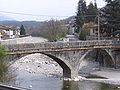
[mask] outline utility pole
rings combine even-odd
[[[100,40],[100,17],[98,13],[98,40]]]

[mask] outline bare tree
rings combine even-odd
[[[63,22],[55,20],[51,20],[47,22],[46,23],[46,24],[40,27],[31,28],[31,31],[30,29],[31,32],[30,33],[32,34],[30,35],[37,36],[41,36],[48,39],[49,41],[53,42],[60,39],[61,38],[66,36],[67,28],[65,28],[65,24]]]

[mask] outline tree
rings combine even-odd
[[[98,14],[98,11],[96,1],[94,5],[91,1],[90,3],[87,7],[86,17],[86,21],[87,23],[91,22],[95,22],[95,18]]]
[[[105,29],[106,27],[108,31],[106,32],[111,34],[110,35],[114,34],[113,33],[114,31],[115,33],[115,31],[120,29],[120,0],[104,0],[108,3],[107,4],[104,8],[101,9],[102,13],[102,18],[104,18],[104,22],[105,22],[108,24],[104,25]]]
[[[53,42],[60,39],[61,38],[65,37],[67,32],[67,28],[66,30],[65,25],[63,22],[56,20],[51,20],[47,22],[42,26],[31,28],[30,33],[30,35],[35,36],[43,37],[47,39],[52,42]]]
[[[4,47],[0,45],[0,81],[1,79],[5,74],[8,70],[8,69],[6,62],[2,59],[4,59],[7,53]]]
[[[75,25],[76,29],[76,33],[80,34],[79,35],[79,39],[82,39],[83,41],[84,37],[86,37],[87,34],[84,33],[88,32],[82,29],[84,29],[83,26],[85,23],[94,23],[95,22],[95,18],[98,14],[97,3],[96,5],[96,0],[95,1],[94,5],[92,2],[87,6],[86,7],[86,3],[85,0],[79,0],[78,5],[78,11],[77,12]]]
[[[53,41],[52,42],[60,39],[61,38],[66,36],[66,31],[67,33],[66,29],[67,30],[65,27],[64,23],[61,22],[56,20],[51,20],[49,21],[48,21],[46,26],[47,34],[46,34],[49,41]]]
[[[85,21],[85,17],[84,17],[86,14],[87,9],[85,0],[79,0],[78,4],[78,8],[76,18],[75,16],[76,20],[75,22],[76,30],[76,31],[74,32],[79,33],[80,28],[82,27]]]
[[[0,45],[0,60],[2,60],[6,55],[7,54],[6,51],[4,47]]]
[[[26,33],[25,29],[23,25],[21,25],[20,30],[20,35],[26,35]]]
[[[43,26],[39,26],[31,27],[28,32],[29,34],[29,35],[37,37],[42,37],[46,38],[47,33],[45,32],[47,32],[46,27],[46,25],[41,25]]]

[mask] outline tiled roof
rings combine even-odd
[[[6,29],[4,30],[8,29],[12,29],[16,27],[14,26],[10,26],[4,25],[0,25],[0,29]]]

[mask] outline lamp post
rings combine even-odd
[[[98,14],[98,40],[100,40],[100,18]]]

